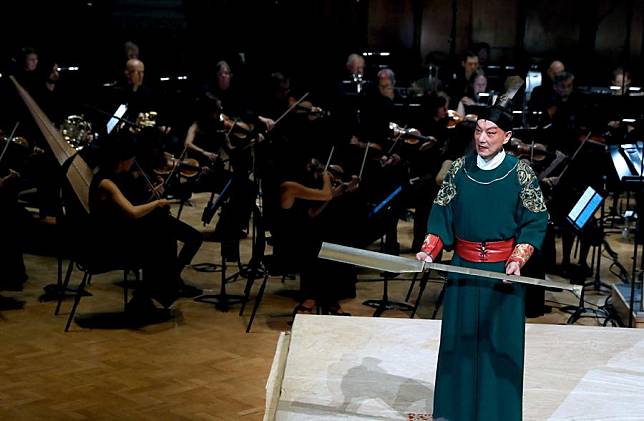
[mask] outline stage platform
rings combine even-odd
[[[434,320],[297,315],[291,333],[281,333],[268,382],[265,420],[430,420],[441,322]],[[526,328],[526,351],[523,420],[644,420],[644,331],[635,329],[529,324]]]

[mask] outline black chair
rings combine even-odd
[[[76,289],[73,305],[68,317],[65,327],[65,332],[68,332],[82,296],[87,295],[86,290],[87,285],[91,282],[92,276],[113,271],[122,270],[124,274],[124,309],[127,304],[128,298],[128,272],[134,272],[137,283],[140,279],[140,268],[133,264],[121,262],[114,260],[105,259],[105,260],[92,262],[90,259],[83,262],[77,260],[76,265],[84,274],[81,282]],[[57,315],[62,301],[62,296],[58,302],[56,312]],[[69,283],[69,276],[65,281],[64,287],[67,288]],[[72,265],[74,262],[70,262]]]
[[[70,261],[62,287],[62,291],[68,291],[74,263],[84,273],[82,281],[74,291],[74,302],[66,323],[65,332],[69,330],[73,319],[82,296],[92,295],[86,291],[86,285],[90,284],[92,276],[112,271],[120,270],[124,271],[124,305],[128,299],[128,272],[134,272],[137,281],[140,280],[140,273],[141,267],[140,262],[133,262],[126,252],[121,252],[117,249],[108,249],[100,238],[94,237],[90,216],[86,210],[79,201],[67,179],[63,179],[61,184],[62,198],[65,212],[60,215],[59,222],[63,236],[61,246],[64,250],[64,254],[69,257]],[[55,314],[59,312],[65,294],[59,294]],[[75,157],[75,154],[62,167],[66,168]]]

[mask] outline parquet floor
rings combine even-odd
[[[176,306],[174,320],[140,329],[81,328],[74,323],[69,334],[62,331],[72,302],[66,301],[59,316],[53,316],[55,302],[39,302],[43,286],[56,280],[56,260],[52,257],[25,255],[29,279],[23,292],[2,292],[3,296],[25,300],[24,309],[0,311],[0,419],[13,420],[115,420],[258,420],[263,417],[265,386],[279,332],[288,329],[289,314],[295,304],[290,293],[298,288],[297,280],[288,280],[283,284],[276,278],[270,281],[251,335],[244,332],[250,309],[246,310],[246,317],[238,317],[238,305],[227,312],[217,311],[213,305],[181,299]],[[78,313],[84,316],[123,311],[122,289],[114,284],[122,279],[122,273],[113,272],[94,277],[90,290],[94,296],[82,298]],[[344,309],[355,315],[369,316],[374,310],[361,304],[365,299],[380,298],[383,283],[358,282],[358,298],[343,303]],[[218,291],[220,274],[197,272],[189,268],[183,274],[187,281],[202,288]],[[185,208],[182,219],[204,230],[199,221],[207,196],[195,195],[192,207]],[[440,286],[432,283],[425,293],[417,317],[426,318],[431,316]],[[193,263],[219,261],[219,245],[205,242]],[[617,234],[610,235],[611,244],[620,254],[620,260],[628,269],[630,245]],[[552,313],[528,321],[540,323],[564,323],[569,315],[554,308]],[[389,292],[392,299],[403,300],[409,284],[403,281],[393,281]],[[547,292],[547,298],[553,306],[576,303],[573,296]],[[410,223],[400,221],[399,229],[402,247],[409,247],[411,235]],[[243,281],[228,284],[230,293],[242,293]],[[242,242],[242,260],[246,261],[249,254],[248,239]],[[406,312],[385,312],[385,317],[407,317]],[[603,303],[604,296],[589,294],[588,301]],[[580,323],[593,325],[598,323],[594,318],[583,318]],[[605,281],[614,283],[617,279],[606,272]],[[80,282],[80,272],[74,272],[74,283]],[[363,276],[373,279],[378,274],[370,273]]]

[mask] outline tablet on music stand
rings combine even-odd
[[[572,209],[567,216],[567,220],[578,230],[581,231],[589,220],[595,213],[605,197],[602,196],[591,187],[587,187],[587,188],[581,197]]]
[[[125,104],[121,104],[117,109],[114,114],[110,119],[107,124],[107,134],[109,135],[114,128],[125,114],[127,110],[127,105]]]

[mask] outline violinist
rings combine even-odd
[[[279,72],[275,72],[270,75],[267,85],[267,92],[263,96],[261,105],[259,109],[262,115],[279,122],[270,132],[271,143],[289,143],[292,147],[305,148],[311,156],[320,156],[328,150],[329,140],[334,134],[329,133],[330,126],[325,123],[324,118],[328,112],[313,104],[308,93],[294,95],[289,77]]]
[[[249,94],[243,91],[237,84],[233,83],[234,79],[230,65],[225,60],[221,60],[215,64],[215,79],[202,85],[199,90],[199,96],[209,94],[219,99],[221,103],[221,108],[226,115],[234,119],[236,118],[253,124],[256,122],[251,120],[255,119],[269,130],[275,122],[271,119],[260,115],[256,115],[252,110],[251,102],[248,98]]]
[[[142,198],[150,195],[150,191],[141,192],[131,169],[135,164],[135,136],[124,131],[115,135],[104,147],[100,169],[94,177],[90,186],[90,217],[96,238],[96,256],[111,255],[118,251],[120,258],[131,259],[143,266],[143,287],[138,289],[130,304],[130,309],[136,312],[154,311],[153,298],[167,309],[179,296],[195,296],[201,294],[200,290],[184,283],[180,276],[184,267],[189,264],[201,245],[202,240],[201,235],[197,230],[170,215],[168,211],[169,201],[160,197],[151,201],[143,201]],[[177,257],[177,240],[184,244]]]
[[[394,72],[389,67],[379,71],[377,75],[377,88],[365,94],[366,104],[361,113],[361,123],[358,131],[351,139],[350,144],[355,150],[352,165],[347,167],[350,172],[361,176],[361,194],[367,202],[376,205],[380,203],[401,186],[406,178],[405,169],[402,163],[400,152],[391,138],[390,122],[396,122],[407,123],[394,103],[398,98],[395,88],[396,81]],[[387,230],[385,249],[388,254],[399,254],[399,245],[397,239],[397,228],[400,201],[397,195],[395,200],[389,202],[390,212],[383,213]],[[366,164],[363,172],[360,166],[366,155]]]
[[[438,188],[434,180],[439,171],[443,156],[443,147],[447,144],[449,132],[447,125],[447,99],[435,93],[431,93],[425,96],[423,103],[423,114],[424,118],[419,124],[420,133],[431,140],[422,143],[414,144],[406,143],[401,151],[408,165],[408,171],[410,183],[410,187],[406,193],[405,200],[407,206],[415,209],[413,231],[412,250],[418,249],[424,240],[426,225],[433,200]]]
[[[273,238],[273,254],[281,266],[300,274],[301,302],[294,310],[294,315],[299,313],[313,314],[317,306],[322,306],[329,314],[345,315],[338,302],[338,292],[341,279],[325,276],[325,266],[317,257],[322,241],[322,233],[316,218],[310,218],[309,209],[334,198],[330,174],[325,171],[319,172],[321,165],[297,156],[289,156],[280,164],[281,174],[273,189],[266,190],[277,194],[271,201],[267,196],[267,207],[271,204],[275,208],[272,212],[271,231]]]
[[[204,170],[205,174],[199,180],[199,186],[196,191],[212,191],[214,181],[210,180],[221,167],[221,161],[220,154],[225,145],[225,141],[224,130],[221,119],[221,104],[219,99],[209,94],[206,94],[199,98],[197,105],[197,117],[188,129],[185,139],[184,144],[189,156],[197,160]]]

